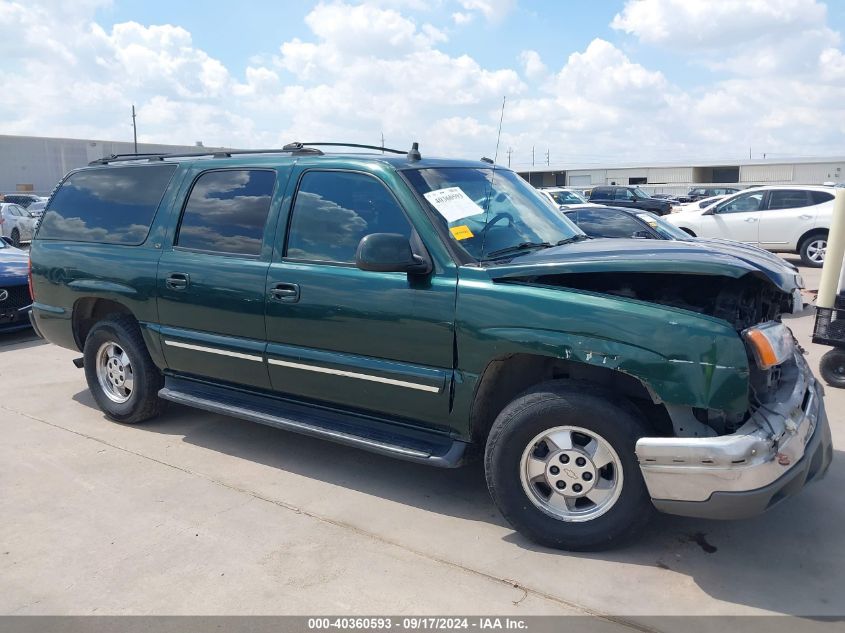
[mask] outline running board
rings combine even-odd
[[[166,375],[165,386],[157,394],[163,399],[214,413],[240,418],[286,430],[316,437],[397,458],[443,468],[453,468],[461,465],[467,443],[443,435],[390,423],[359,414],[347,413],[312,405],[307,405],[240,390]]]

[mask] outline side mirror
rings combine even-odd
[[[356,253],[356,266],[362,270],[377,272],[405,272],[411,274],[428,274],[431,270],[431,264],[421,257],[413,254],[409,240],[402,235],[386,233],[376,233],[364,236],[359,243]]]
[[[707,209],[702,213],[702,216],[708,215],[712,215],[716,214],[717,210],[715,206]]]

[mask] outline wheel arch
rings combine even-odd
[[[588,391],[607,397],[645,417],[658,434],[671,434],[672,422],[664,405],[649,386],[637,377],[618,369],[550,356],[527,353],[517,353],[493,358],[480,376],[470,410],[470,431],[473,443],[483,447],[496,418],[509,403],[526,390],[548,381],[557,380],[568,380]]]
[[[822,227],[815,227],[817,228],[810,229],[800,236],[796,244],[796,250],[800,250],[805,241],[814,236],[821,235],[827,236],[829,233],[829,229]]]
[[[72,314],[72,328],[74,340],[78,349],[82,350],[89,332],[96,323],[111,314],[125,314],[135,318],[131,310],[124,304],[114,300],[95,297],[81,297],[74,302]]]

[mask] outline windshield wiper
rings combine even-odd
[[[488,253],[485,259],[488,259],[525,250],[532,248],[548,248],[552,246],[552,244],[548,242],[523,242],[516,245],[496,250]]]
[[[591,237],[585,234],[578,234],[561,240],[556,243],[556,246],[559,246],[577,242],[589,239],[593,239]]]

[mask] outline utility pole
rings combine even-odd
[[[137,145],[137,135],[136,118],[135,107],[133,103],[132,108],[132,113],[133,133],[134,153],[138,154]]]
[[[511,147],[509,147],[507,151],[508,161],[508,166],[510,169],[511,165],[511,156],[513,152],[513,151]]]
[[[384,154],[384,146],[385,148],[384,141],[384,135],[382,131],[381,134],[381,142],[382,154]]]
[[[547,166],[551,165],[550,164],[550,151],[551,150],[547,149],[545,156]]]
[[[532,168],[535,164],[535,148],[536,147],[532,146]]]

